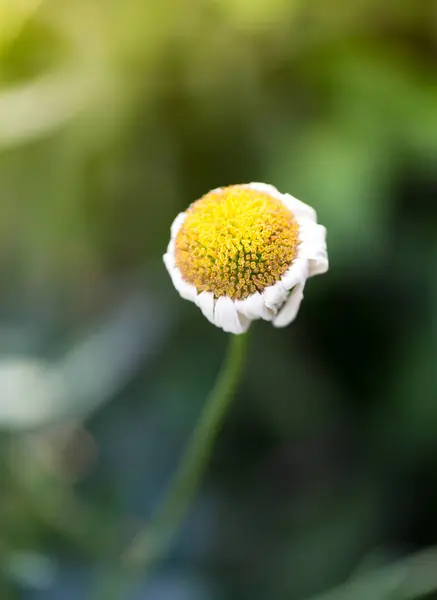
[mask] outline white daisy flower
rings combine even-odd
[[[178,215],[172,224],[170,241],[163,259],[174,285],[182,297],[195,303],[210,322],[229,333],[240,334],[245,333],[254,319],[270,320],[276,328],[286,326],[295,319],[301,303],[306,280],[315,275],[325,273],[328,269],[325,227],[318,224],[314,209],[290,195],[281,193],[273,186],[261,183],[250,183],[214,189],[191,205],[186,211]]]

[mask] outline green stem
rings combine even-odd
[[[165,552],[173,535],[178,529],[186,514],[199,486],[225,415],[233,397],[240,379],[247,348],[248,334],[231,337],[225,359],[214,386],[207,398],[180,466],[173,479],[162,501],[144,529],[136,535],[131,544],[122,555],[119,567],[111,570],[109,579],[104,582],[97,594],[92,596],[106,600],[114,598],[127,598],[127,590],[139,577],[143,580],[152,570],[156,563]]]
[[[181,464],[166,494],[147,527],[135,537],[131,545],[122,556],[123,563],[128,567],[147,573],[165,550],[172,536],[176,532],[184,517],[195,494],[204,472],[218,434],[240,378],[247,346],[247,334],[231,337],[226,358],[213,388],[208,396]]]

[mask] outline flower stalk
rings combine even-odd
[[[156,561],[165,551],[173,535],[179,527],[187,512],[200,483],[227,410],[231,402],[241,375],[247,348],[248,334],[231,336],[227,354],[215,385],[208,396],[181,464],[167,492],[147,527],[135,537],[131,545],[123,555],[125,565],[146,574],[150,571]]]
[[[103,581],[91,598],[98,600],[118,600],[126,597],[127,592],[140,578],[143,583],[151,573],[156,564],[165,553],[174,535],[179,528],[199,487],[225,416],[241,378],[248,346],[248,333],[241,335],[231,335],[226,356],[214,386],[208,396],[182,461],[161,502],[145,528],[136,535],[130,545],[123,553],[118,565],[110,569],[110,577]]]

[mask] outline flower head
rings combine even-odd
[[[303,289],[307,278],[327,271],[326,229],[317,223],[315,210],[288,194],[282,194],[273,186],[260,183],[250,183],[215,189],[192,204],[185,212],[178,215],[172,225],[170,243],[163,259],[175,286],[183,298],[193,301],[211,322],[225,331],[236,334],[244,333],[255,318],[268,320],[278,327],[286,326],[296,317],[303,295]]]

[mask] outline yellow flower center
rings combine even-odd
[[[215,297],[228,296],[234,299],[243,299],[252,293],[263,290],[277,282],[289,267],[296,255],[298,242],[298,226],[292,214],[281,201],[265,192],[256,190],[246,185],[235,185],[210,192],[192,204],[186,212],[186,218],[176,237],[175,248],[176,264],[185,280],[194,285],[199,292],[204,291],[213,292]]]

